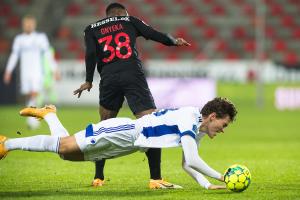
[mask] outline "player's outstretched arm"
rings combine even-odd
[[[85,90],[91,91],[90,90],[92,87],[92,83],[88,82],[86,82],[80,86],[81,87],[77,89],[72,93],[75,95],[79,94],[78,95],[78,99],[79,97],[80,99],[81,93]]]
[[[186,39],[180,38],[175,38],[171,35],[170,34],[166,34],[156,30],[142,21],[134,17],[131,17],[131,19],[134,25],[142,36],[147,39],[151,39],[152,40],[163,44],[169,46],[190,46],[192,45],[185,40]]]
[[[85,49],[85,57],[86,73],[86,77],[85,81],[91,83],[93,82],[94,71],[95,71],[97,61],[96,60],[97,56],[96,47],[97,42],[95,42],[95,39],[92,32],[89,27],[91,26],[89,26],[85,29],[84,34],[85,32],[84,39],[86,48]],[[80,98],[80,95],[79,96]]]
[[[188,166],[201,173],[208,176],[218,180],[221,181],[223,181],[221,173],[220,173],[213,169],[204,162],[200,157],[198,153],[198,150],[196,142],[190,135],[185,135],[181,137],[182,148],[183,148],[185,160]]]
[[[182,156],[182,166],[185,171],[200,185],[205,188],[209,190],[223,189],[227,188],[225,186],[221,185],[214,185],[209,182],[202,174],[190,167],[189,167],[185,161],[184,154]]]
[[[12,76],[12,72],[15,68],[18,60],[19,58],[21,45],[20,44],[20,38],[18,35],[14,40],[13,42],[12,51],[9,57],[8,62],[6,67],[5,72],[3,79],[4,83],[7,85],[11,82]]]
[[[213,190],[226,189],[226,186],[224,185],[211,185],[207,188],[210,190]]]
[[[200,173],[187,165],[186,161],[185,163],[184,153],[183,152],[182,159],[182,167],[196,182],[203,187],[207,189],[209,189],[209,188],[212,184]]]
[[[186,39],[180,38],[176,38],[175,43],[177,46],[190,46],[192,45],[185,40]]]

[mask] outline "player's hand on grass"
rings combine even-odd
[[[92,87],[92,83],[88,82],[86,82],[80,86],[80,88],[74,91],[73,94],[76,95],[78,94],[78,98],[80,98],[81,94],[84,90],[88,90],[89,92]]]
[[[219,180],[219,181],[224,182],[225,180],[223,174],[220,179]]]
[[[213,190],[226,189],[226,186],[224,185],[211,185],[207,188],[210,190]]]
[[[175,44],[178,46],[191,46],[191,44],[187,42],[187,41],[182,38],[176,38],[176,40]]]

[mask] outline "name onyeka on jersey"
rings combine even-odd
[[[117,24],[115,25],[114,25],[106,27],[100,29],[101,34],[103,35],[107,34],[111,32],[122,30],[123,28],[122,24]]]
[[[129,18],[129,16],[124,16],[120,17],[114,17],[108,18],[93,24],[91,24],[91,28],[94,28],[107,23],[115,21],[130,21]]]

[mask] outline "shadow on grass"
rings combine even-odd
[[[67,198],[72,196],[89,198],[88,197],[94,198],[92,197],[111,198],[136,198],[136,199],[147,196],[148,197],[153,198],[157,198],[157,197],[170,194],[171,190],[166,191],[166,190],[153,191],[149,190],[139,191],[130,191],[126,190],[118,191],[112,190],[114,191],[103,191],[99,190],[91,191],[90,190],[84,191],[75,191],[64,189],[60,190],[51,189],[47,190],[27,191],[4,192],[0,192],[0,199],[5,198],[12,198],[14,199],[30,197],[52,197]],[[174,191],[175,193],[178,191],[172,190],[172,194]]]
[[[86,191],[84,186],[83,190],[78,191],[74,191],[74,188],[67,188],[51,189],[39,190],[31,191],[33,190],[25,191],[10,191],[8,192],[0,191],[0,199],[6,198],[19,199],[31,197],[37,197],[45,198],[50,197],[67,199],[67,198],[71,197],[93,198],[99,197],[103,198],[112,199],[116,198],[117,199],[136,199],[149,198],[153,199],[157,198],[164,197],[171,195],[179,196],[185,194],[187,192],[192,192],[189,190],[154,190],[156,191],[150,190],[140,190],[140,191],[132,189],[132,190],[93,190],[87,189]],[[212,193],[215,195],[228,195],[231,191],[216,191]],[[193,193],[197,193],[197,191],[193,191]],[[209,194],[209,191],[204,193]],[[199,192],[203,194],[203,191]]]

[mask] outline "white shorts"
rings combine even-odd
[[[20,84],[21,94],[28,94],[32,92],[36,92],[39,93],[42,89],[43,86],[42,77],[34,76],[25,76],[21,78]]]
[[[79,147],[84,154],[84,159],[90,161],[94,161],[111,158],[118,157],[130,154],[139,150],[139,147],[135,147],[134,143],[139,133],[136,130],[135,125],[135,121],[128,118],[113,118],[97,123],[99,124],[91,124],[84,130],[79,132],[74,135],[77,143]]]

